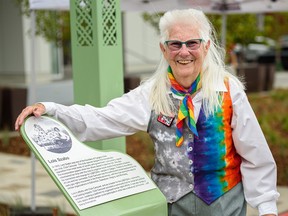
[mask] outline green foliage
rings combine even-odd
[[[10,142],[9,129],[5,126],[3,131],[1,132],[0,136],[4,147],[8,146]]]
[[[67,44],[67,41],[70,41],[70,15],[69,11],[42,10],[37,10],[36,12],[35,10],[36,28],[36,35],[43,36],[48,42],[52,42],[56,44],[57,46],[61,46],[63,44]],[[26,16],[29,17],[31,16],[31,11],[29,7],[29,0],[14,0],[15,4],[20,7],[19,8],[21,13]]]
[[[18,194],[15,198],[15,202],[13,206],[14,209],[21,212],[25,207],[24,206],[22,197],[19,195]]]
[[[268,37],[277,41],[279,37],[283,35],[288,34],[288,13],[282,12],[284,13],[277,13],[265,14],[264,25],[264,30],[262,31],[257,28],[257,14],[231,14],[227,15],[226,49],[232,46],[232,44],[239,43],[245,45],[249,43],[254,42],[256,36],[264,36]],[[159,20],[163,13],[143,13],[142,15],[143,19],[159,32],[158,27]],[[218,14],[207,14],[207,16],[213,25],[218,35],[218,39],[220,42],[222,17]]]
[[[70,40],[70,21],[69,12],[57,11],[47,11],[41,10],[43,11],[37,11],[36,18],[36,23],[37,29],[36,34],[44,36],[49,42],[54,42],[58,45],[61,45],[63,41],[68,40]]]
[[[0,215],[3,216],[9,216],[10,214],[9,213],[9,209],[7,205],[5,204],[1,204],[0,202]]]
[[[139,162],[146,171],[150,171],[154,164],[154,146],[152,141],[148,133],[144,132],[138,132],[134,134],[126,137],[126,145],[127,153],[130,155]]]
[[[288,12],[282,12],[280,13],[274,13],[266,14],[265,19],[264,33],[265,35],[263,36],[267,36],[275,40],[278,40],[280,36],[288,34]]]
[[[142,12],[142,17],[144,21],[148,23],[159,33],[159,29],[158,27],[160,18],[162,17],[164,13],[155,13],[149,14],[151,13],[144,12],[143,14]]]
[[[28,16],[30,16],[29,4],[29,0],[14,0],[14,2],[18,7],[19,5],[20,12],[25,15]]]
[[[260,34],[260,33],[257,29],[257,18],[255,14],[234,14],[230,15],[227,15],[227,21],[226,32],[227,30],[226,37],[226,41],[227,47],[231,47],[231,44],[239,43],[245,45],[252,41],[254,41],[255,36]],[[207,14],[207,16],[213,25],[216,30],[218,36],[218,40],[220,41],[221,31],[222,20],[222,16],[221,15]]]
[[[278,89],[263,95],[258,93],[259,94],[249,94],[248,97],[262,129],[277,164],[277,168],[278,172],[277,174],[278,180],[278,185],[287,185],[288,173],[288,163],[287,159],[288,155],[288,117],[287,113],[288,107],[288,89]]]

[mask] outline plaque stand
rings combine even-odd
[[[26,119],[20,130],[21,134],[25,141],[58,187],[64,195],[75,211],[77,215],[85,216],[92,215],[103,216],[112,215],[163,216],[167,216],[167,206],[166,199],[154,183],[148,176],[143,168],[130,156],[119,151],[97,150],[86,145],[77,140],[65,125],[51,117],[46,116],[42,116],[38,118],[31,116]]]

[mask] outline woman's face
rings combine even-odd
[[[184,43],[179,50],[173,50],[169,48],[167,44],[160,44],[160,47],[163,54],[168,63],[171,67],[175,78],[178,82],[181,85],[185,88],[189,88],[200,72],[201,71],[203,62],[209,48],[210,41],[204,42],[202,41],[199,48],[194,50],[188,49]],[[184,24],[179,24],[175,25],[169,29],[169,40],[175,40],[184,42],[193,39],[201,39],[197,27],[192,25],[188,25],[183,23]]]

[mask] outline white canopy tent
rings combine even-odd
[[[226,32],[227,14],[248,13],[262,13],[273,12],[288,11],[288,0],[121,0],[121,10],[124,11],[153,12],[155,13],[174,9],[195,8],[200,9],[206,13],[215,14],[221,14],[222,18],[221,41],[224,47],[226,43]],[[30,6],[32,10],[42,9],[51,10],[69,10],[69,0],[30,0]],[[85,5],[85,0],[82,0],[79,4],[84,3]]]
[[[29,5],[31,10],[69,10],[69,0],[29,0]]]
[[[173,9],[180,9],[187,8],[191,7],[200,9],[207,13],[216,13],[220,14],[225,13],[258,13],[269,12],[288,11],[288,0],[121,0],[121,10],[123,11],[156,12],[165,11]],[[52,10],[69,10],[69,0],[30,0],[30,8],[33,10],[41,9]],[[85,4],[85,0],[81,1]]]
[[[187,8],[191,7],[200,9],[207,13],[215,13],[219,14],[226,13],[258,13],[269,12],[288,11],[288,0],[121,0],[121,6],[123,11],[145,11],[150,12],[165,11],[173,9],[180,9]]]

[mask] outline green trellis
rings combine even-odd
[[[70,18],[71,22],[72,59],[74,86],[74,93],[75,103],[82,104],[90,104],[98,107],[105,106],[108,101],[123,94],[123,71],[122,48],[121,19],[120,2],[116,0],[71,0]],[[90,144],[98,149],[116,149],[125,152],[125,137],[115,139],[102,141]]]

